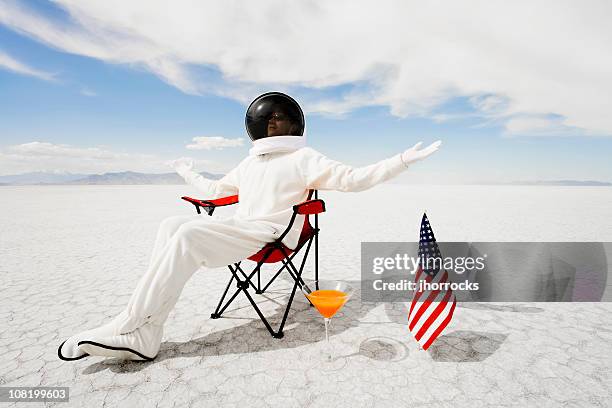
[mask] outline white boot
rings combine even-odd
[[[121,322],[125,320],[126,315],[125,311],[122,312],[111,321],[99,327],[78,333],[65,340],[58,348],[58,356],[61,360],[68,361],[78,360],[88,356],[89,355],[78,347],[78,342],[90,337],[98,337],[102,336],[104,337],[115,334]]]
[[[152,322],[148,322],[129,333],[123,334],[94,334],[82,338],[78,343],[78,349],[89,355],[93,355],[109,357],[113,357],[125,360],[149,361],[154,359],[158,354],[163,334],[163,325],[157,324]]]

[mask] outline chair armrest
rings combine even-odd
[[[319,199],[315,199],[313,200],[308,200],[294,206],[293,207],[294,212],[298,214],[307,215],[312,215],[321,213],[325,211],[325,204],[323,200]]]
[[[195,206],[197,213],[201,214],[200,207],[204,208],[204,209],[208,215],[212,215],[214,211],[217,207],[225,206],[235,204],[239,202],[239,195],[234,195],[232,196],[222,197],[217,199],[209,200],[201,200],[186,196],[181,197],[182,199],[191,203]]]
[[[197,206],[208,207],[217,207],[235,204],[239,202],[239,195],[234,195],[232,196],[222,197],[217,199],[209,200],[201,200],[193,198],[186,196],[181,197],[182,199],[191,203]]]

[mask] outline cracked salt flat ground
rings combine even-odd
[[[338,359],[322,370],[320,350],[324,333],[321,317],[303,303],[294,304],[283,340],[272,339],[243,300],[223,320],[208,319],[229,276],[224,269],[201,270],[189,281],[167,323],[160,353],[154,362],[143,363],[91,357],[73,363],[58,360],[56,350],[61,341],[78,331],[99,326],[121,311],[147,265],[158,224],[165,216],[192,213],[193,209],[176,199],[181,195],[199,196],[190,186],[53,186],[45,187],[0,187],[0,260],[0,317],[4,323],[0,335],[0,383],[4,386],[70,386],[70,401],[57,406],[281,406],[285,407],[510,406],[612,406],[612,303],[581,303],[461,304],[445,334],[427,352],[419,351],[407,331],[403,305],[362,303],[358,292],[333,322],[332,339]],[[358,282],[361,241],[416,241],[421,213],[425,207],[437,237],[440,241],[611,241],[612,190],[605,188],[563,187],[425,186],[384,185],[360,194],[322,192],[329,211],[321,217],[321,276]],[[262,307],[268,316],[277,316],[286,280],[275,286]]]

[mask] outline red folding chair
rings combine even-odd
[[[314,278],[318,280],[318,214],[325,212],[325,204],[323,200],[318,199],[318,191],[309,189],[308,200],[293,206],[293,213],[289,224],[283,233],[274,241],[265,245],[261,250],[246,259],[256,262],[256,266],[248,275],[242,268],[240,261],[228,266],[232,275],[211,318],[218,319],[239,294],[243,292],[272,336],[278,338],[283,338],[283,329],[297,289],[303,285],[302,274],[311,246],[314,240]],[[262,313],[249,290],[251,286],[257,294],[263,294],[280,274],[286,269],[293,279],[294,284],[278,330],[274,331],[270,323]],[[201,215],[201,207],[211,216],[216,208],[238,203],[238,195],[211,200],[200,200],[185,196],[180,198],[193,204],[196,208],[197,213]],[[295,249],[291,250],[281,242],[292,227],[298,214],[305,215],[302,231]],[[265,264],[283,263],[282,265],[266,285],[262,287],[261,280],[261,267]],[[304,254],[298,270],[293,262],[294,257],[305,247]],[[224,305],[227,293],[235,280],[237,289]],[[314,215],[314,227],[310,224],[309,215]],[[257,285],[252,279],[257,274]]]

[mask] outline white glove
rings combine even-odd
[[[180,175],[184,177],[186,173],[187,173],[193,170],[194,162],[192,158],[185,157],[181,157],[181,158],[167,162],[167,164],[171,167]]]
[[[422,160],[434,153],[439,147],[443,143],[439,140],[438,140],[422,150],[418,150],[422,143],[423,142],[418,142],[411,148],[407,150],[401,154],[401,158],[403,162],[407,167],[410,163]]]

